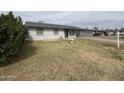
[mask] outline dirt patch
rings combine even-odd
[[[79,40],[74,40],[74,44],[70,44],[69,41],[64,40],[56,41],[38,41],[30,43],[25,43],[21,50],[20,51],[11,61],[14,63],[4,67],[0,67],[0,80],[124,80],[124,59],[123,61],[124,56],[122,55],[124,55],[123,48],[119,50],[117,50],[114,46],[110,44],[106,44],[101,42],[83,39],[77,39]],[[108,49],[103,48],[108,46]],[[6,78],[7,76],[10,77],[11,75],[11,78]],[[113,47],[112,49],[110,48]]]

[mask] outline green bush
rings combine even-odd
[[[10,11],[7,15],[1,14],[0,17],[0,65],[4,65],[9,63],[8,60],[9,57],[17,53],[20,48],[21,47],[23,43],[25,38],[26,28],[23,24],[21,18],[19,17],[14,17],[13,13],[11,12]]]
[[[119,36],[121,37],[119,38],[124,40],[124,36]]]

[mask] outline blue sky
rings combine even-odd
[[[85,28],[85,27],[94,28],[92,27],[96,26],[100,28],[119,28],[124,27],[124,12],[122,11],[107,11],[109,12],[105,11],[14,11],[14,14],[17,16],[21,16],[24,22],[27,21],[33,21],[37,22],[38,21],[42,21],[48,23],[60,24],[71,25],[77,26]],[[8,12],[2,11],[0,13],[6,13]]]

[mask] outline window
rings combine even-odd
[[[37,34],[38,36],[42,36],[43,34],[43,29],[42,28],[38,28],[37,30]]]
[[[59,33],[58,29],[54,29],[54,35],[59,35]]]
[[[35,31],[37,29],[33,28],[29,28],[29,31]]]
[[[70,32],[69,30],[69,35],[72,36],[76,35],[75,34],[75,31],[71,30]]]

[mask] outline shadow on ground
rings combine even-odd
[[[34,41],[25,41],[22,47],[21,48],[17,53],[18,54],[13,55],[15,56],[10,57],[8,62],[10,63],[6,65],[3,65],[5,66],[19,62],[22,60],[23,60],[34,55],[35,54],[36,54],[37,47],[33,46],[32,43]]]

